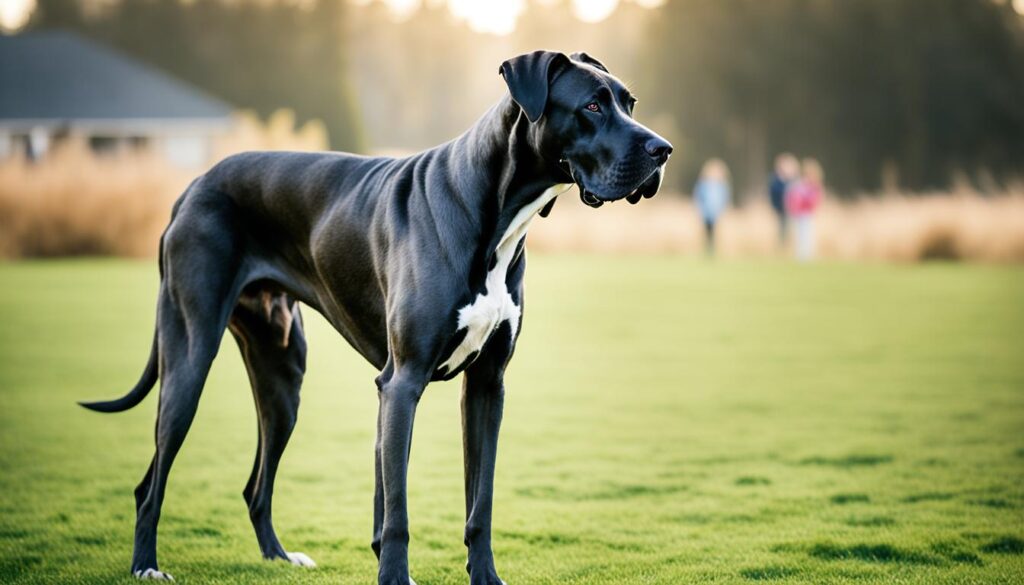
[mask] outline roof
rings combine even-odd
[[[233,108],[228,104],[158,70],[113,50],[69,32],[51,31],[0,37],[0,124],[8,125],[29,121],[42,124],[88,122],[103,124],[139,123],[156,126],[171,123],[185,123],[203,125],[225,123]]]

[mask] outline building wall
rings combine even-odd
[[[51,149],[67,139],[83,140],[97,156],[111,155],[140,150],[150,150],[175,167],[193,170],[202,169],[210,163],[216,137],[224,132],[225,128],[166,128],[151,125],[145,128],[75,128],[65,124],[58,126],[5,127],[0,119],[0,160],[21,154],[33,161],[46,156]]]
[[[192,135],[172,135],[166,136],[159,140],[157,146],[170,163],[180,168],[199,168],[208,164],[212,148],[212,136],[194,134]]]

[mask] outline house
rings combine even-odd
[[[212,139],[230,129],[232,106],[163,72],[111,49],[69,32],[53,31],[0,36],[0,160],[20,150],[33,159],[44,157],[55,142],[70,137],[83,138],[96,153],[116,152],[127,149],[153,149],[178,167],[196,167],[206,164],[211,154]]]

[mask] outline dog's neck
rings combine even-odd
[[[503,236],[522,213],[535,207],[533,214],[541,209],[535,204],[554,186],[567,181],[558,168],[540,154],[530,135],[530,123],[517,104],[507,95],[481,118],[471,129],[451,143],[451,155],[458,163],[458,168],[466,169],[470,175],[469,188],[457,194],[463,201],[465,210],[476,215],[476,222],[482,231],[482,241],[488,242],[485,255],[489,258],[496,250]]]

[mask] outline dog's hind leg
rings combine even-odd
[[[155,436],[156,452],[144,478],[135,491],[137,513],[132,573],[139,578],[168,579],[168,574],[159,571],[156,558],[157,525],[170,469],[192,423],[207,374],[216,352],[220,336],[209,325],[203,333],[186,335],[186,325],[180,313],[175,309],[170,293],[161,293],[160,314],[161,387]]]
[[[253,469],[243,493],[262,554],[267,559],[284,559],[301,566],[316,566],[306,554],[286,552],[277,537],[272,524],[272,501],[275,478],[279,462],[296,422],[300,398],[299,394],[306,363],[306,343],[298,304],[283,293],[272,293],[266,290],[245,291],[228,324],[242,353],[252,388],[258,417],[259,441]]]
[[[156,451],[145,477],[135,491],[137,516],[131,571],[139,578],[170,579],[169,575],[159,570],[157,562],[157,527],[170,469],[192,423],[204,384],[238,294],[239,251],[231,231],[231,224],[215,205],[204,205],[200,202],[196,213],[189,213],[184,207],[165,236],[164,264],[165,272],[160,290],[157,310],[160,392],[155,438]]]

